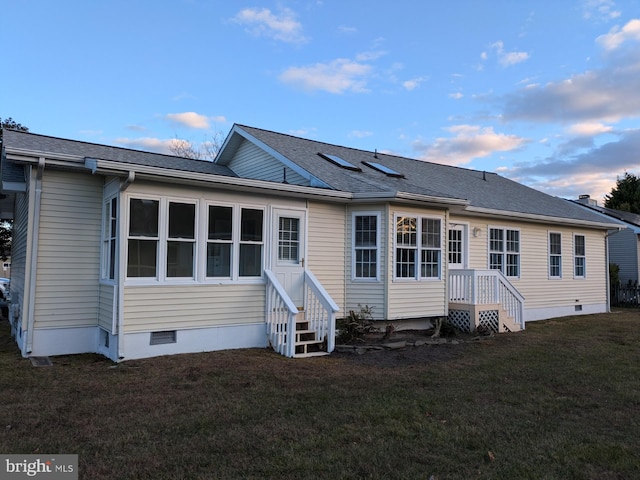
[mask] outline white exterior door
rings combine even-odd
[[[297,307],[304,307],[304,296],[303,292],[304,282],[305,249],[306,215],[305,211],[282,209],[273,209],[273,231],[271,260],[272,270],[278,280]]]
[[[467,226],[459,224],[450,224],[448,232],[448,245],[447,249],[448,253],[448,265],[449,269],[462,269],[467,268]]]

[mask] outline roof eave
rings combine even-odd
[[[474,214],[480,216],[500,217],[521,220],[536,223],[559,223],[567,225],[601,229],[603,230],[618,229],[622,226],[618,224],[605,222],[600,222],[578,219],[552,216],[500,210],[469,206],[465,209],[465,213]]]

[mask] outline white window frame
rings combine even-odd
[[[488,252],[487,261],[487,265],[489,269],[499,270],[508,278],[521,278],[522,270],[522,263],[521,259],[522,249],[522,231],[518,228],[508,227],[496,225],[489,225],[487,233],[487,248]],[[491,236],[492,230],[497,230],[502,232],[502,250],[498,250],[492,249],[491,242],[492,241]],[[512,251],[508,249],[508,232],[517,232],[518,236],[518,251]],[[517,275],[508,275],[508,261],[509,256],[515,256],[517,259]],[[492,268],[491,257],[493,255],[499,255],[501,260],[501,268]]]
[[[353,281],[362,282],[376,282],[380,281],[381,241],[381,214],[377,211],[354,211],[352,214],[352,266],[352,273],[351,277]],[[376,217],[376,232],[375,247],[367,246],[356,246],[356,217]],[[357,250],[366,250],[370,251],[375,250],[376,260],[375,277],[361,277],[357,276]]]
[[[573,256],[574,260],[573,262],[574,266],[573,268],[574,278],[579,279],[585,279],[587,275],[586,268],[586,235],[582,234],[573,234]],[[582,254],[578,254],[577,249],[577,243],[576,239],[579,237],[582,237],[583,242],[582,246],[583,250]],[[580,258],[583,261],[581,266],[582,270],[582,275],[577,275],[578,261]]]
[[[134,193],[126,196],[124,201],[126,206],[125,213],[126,242],[125,277],[127,284],[191,284],[196,282],[198,277],[199,253],[198,243],[199,235],[199,207],[200,203],[197,199],[171,196],[158,196]],[[169,203],[195,204],[194,223],[194,239],[188,241],[194,243],[193,250],[193,275],[189,277],[167,277],[167,268],[168,242],[175,240],[168,238],[169,220]],[[129,254],[129,243],[132,239],[157,241],[156,256],[156,277],[128,277]],[[130,235],[130,216],[132,200],[150,200],[158,202],[158,237],[138,237]]]
[[[562,279],[563,274],[562,263],[562,233],[557,231],[549,231],[547,236],[548,240],[548,279]],[[552,249],[551,240],[552,235],[558,235],[560,240],[559,244],[560,248],[560,253],[552,253]],[[552,274],[552,267],[555,267],[557,265],[552,265],[552,258],[558,258],[558,264],[557,266],[559,271],[557,275]]]
[[[205,261],[203,262],[204,278],[205,282],[230,283],[253,283],[262,281],[266,258],[265,238],[268,234],[266,227],[267,217],[266,207],[262,205],[256,205],[241,203],[232,203],[226,202],[208,201],[204,206],[204,214],[205,228],[203,228],[204,249]],[[232,217],[231,221],[232,223],[231,240],[227,241],[209,240],[208,236],[209,226],[209,206],[231,208]],[[231,249],[230,258],[230,276],[207,276],[207,245],[216,243],[223,244],[229,244]],[[262,241],[241,241],[241,230],[242,210],[245,209],[262,211]],[[261,259],[260,274],[255,276],[240,276],[240,247],[242,244],[251,245],[261,245]]]
[[[115,283],[118,276],[118,257],[119,243],[118,238],[119,224],[118,220],[120,208],[119,204],[120,200],[116,193],[105,198],[103,204],[103,217],[102,234],[101,257],[101,281],[108,283]],[[115,217],[112,216],[113,206],[114,201],[116,209]],[[113,276],[111,276],[111,269],[113,263]],[[115,249],[110,248],[113,242]],[[115,222],[115,230],[113,227]]]
[[[443,257],[444,247],[443,228],[445,224],[443,217],[432,215],[425,215],[396,213],[394,216],[393,231],[393,243],[394,247],[393,254],[393,281],[441,281],[443,276]],[[398,221],[403,218],[415,219],[416,223],[416,240],[415,245],[411,244],[399,244],[397,237],[397,229]],[[440,226],[439,231],[440,246],[436,248],[423,245],[422,238],[423,230],[422,226],[423,220],[437,220]],[[401,277],[397,276],[398,249],[410,250],[414,250],[414,260],[413,258],[414,274],[412,277]],[[438,260],[437,264],[438,276],[422,276],[422,253],[428,251],[434,251],[438,252]]]

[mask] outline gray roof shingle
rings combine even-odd
[[[310,173],[338,190],[352,192],[403,192],[467,200],[472,207],[522,214],[538,215],[601,223],[603,218],[589,211],[558,197],[554,197],[493,173],[439,164],[377,152],[366,151],[315,141],[242,125],[235,125],[275,150]],[[346,170],[320,157],[317,152],[335,155],[362,168],[361,172]],[[375,161],[403,174],[405,178],[393,178],[363,165],[361,161]]]
[[[54,153],[79,156],[79,157],[105,160],[177,170],[209,174],[229,176],[237,176],[228,168],[210,161],[196,160],[136,150],[52,137],[28,132],[21,132],[13,130],[3,130],[3,144],[8,147],[23,149],[35,152]]]

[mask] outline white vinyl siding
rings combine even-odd
[[[42,181],[41,213],[40,217],[34,328],[73,327],[97,325],[97,319],[100,270],[100,255],[103,191],[101,177],[53,170],[45,170]]]
[[[552,231],[561,234],[563,252],[573,252],[573,234],[585,235],[585,268],[588,276],[583,279],[574,279],[573,275],[566,275],[561,279],[549,280],[548,257],[549,225],[512,222],[506,222],[500,227],[520,231],[520,278],[508,278],[525,298],[525,309],[565,308],[572,309],[576,305],[601,305],[606,303],[606,280],[608,273],[606,265],[605,232],[598,230],[554,226]],[[468,218],[470,222],[470,230],[479,229],[477,236],[469,236],[469,268],[482,270],[487,268],[488,234],[490,227],[487,223]],[[573,255],[562,255],[562,270],[570,273],[573,268]],[[467,219],[464,217],[455,217],[456,222]]]
[[[399,217],[419,218],[418,223],[422,226],[422,218],[434,219],[439,220],[440,228],[440,250],[439,248],[440,264],[442,263],[443,232],[445,231],[445,217],[443,211],[404,208],[397,210],[392,206],[388,217],[390,221],[386,224],[386,232],[382,231],[392,248],[388,249],[386,273],[387,278],[394,279],[388,283],[388,298],[385,318],[391,320],[438,316],[444,315],[447,309],[446,294],[446,281],[442,270],[444,266],[440,265],[440,278],[429,278],[424,281],[408,281],[404,279],[395,279],[396,266],[394,261],[395,255],[397,231],[396,224]],[[417,264],[419,268],[421,254],[418,253]],[[419,244],[427,243],[425,239],[418,239]]]
[[[29,192],[27,189],[27,193],[16,193],[12,238],[11,259],[11,292],[12,302],[18,305],[21,313],[21,319],[24,323],[21,328],[26,328],[26,316],[21,312],[26,312],[28,305],[25,300],[25,283],[27,279],[27,273],[29,266],[27,251],[30,246],[27,237],[29,218],[28,210],[29,206]]]
[[[115,333],[113,330],[114,319],[116,307],[114,303],[116,296],[116,286],[109,284],[101,284],[99,294],[98,325],[105,330],[111,333]]]
[[[313,273],[341,310],[337,315],[342,316],[345,310],[345,266],[347,262],[345,248],[346,243],[345,210],[344,205],[310,202],[308,207],[307,236],[307,266]]]
[[[125,333],[151,331],[177,330],[227,325],[264,322],[265,294],[265,284],[214,284],[209,285],[176,285],[130,286],[125,289],[124,302]]]
[[[309,186],[310,182],[292,169],[288,168],[269,154],[255,145],[245,140],[241,144],[232,161],[228,165],[239,177],[271,181],[282,183],[285,179],[285,174],[287,183],[304,186]]]

